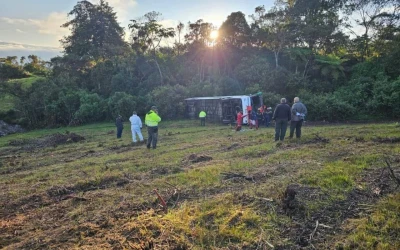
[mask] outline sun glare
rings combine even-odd
[[[214,40],[217,38],[218,38],[218,31],[217,30],[213,30],[210,34],[210,38]]]

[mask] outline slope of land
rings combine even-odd
[[[159,131],[159,147],[155,150],[147,150],[144,145],[131,145],[130,131],[127,125],[122,140],[116,139],[113,125],[101,124],[66,129],[42,130],[0,138],[0,248],[11,249],[334,249],[400,249],[400,196],[398,187],[400,175],[400,128],[393,124],[378,124],[304,127],[304,137],[300,140],[288,140],[282,143],[273,142],[273,128],[235,132],[228,126],[209,125],[200,127],[193,121],[164,122]]]
[[[6,112],[14,108],[15,97],[12,96],[8,94],[0,93],[0,113],[2,112]],[[21,83],[22,87],[25,88],[29,88],[34,82],[45,79],[44,77],[38,76],[31,76],[33,77],[26,78],[9,80],[8,83],[10,84],[17,83]]]

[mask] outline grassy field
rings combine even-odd
[[[100,124],[78,127],[35,131],[0,138],[0,248],[11,249],[400,249],[400,192],[395,177],[400,178],[400,128],[394,124],[347,125],[327,126],[304,126],[302,139],[274,143],[272,127],[235,132],[228,126],[208,125],[200,128],[195,121],[163,122],[159,130],[159,144],[157,150],[147,150],[144,145],[137,146],[131,145],[130,129],[127,125],[121,140],[115,138],[113,124]],[[155,189],[165,201],[165,207],[156,195]],[[83,136],[86,140],[78,140],[75,134]]]

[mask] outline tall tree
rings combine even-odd
[[[156,65],[159,72],[161,85],[164,83],[164,78],[159,64],[157,58],[157,51],[160,47],[162,45],[162,41],[165,39],[171,38],[175,36],[175,32],[174,28],[166,28],[158,22],[160,21],[161,13],[153,11],[146,14],[141,18],[137,20],[132,20],[128,27],[131,31],[131,45],[138,53],[143,54],[148,52],[151,56]]]
[[[86,0],[78,2],[74,7],[73,10],[68,13],[68,16],[72,16],[74,18],[61,26],[71,30],[71,35],[63,38],[61,42],[67,55],[71,54],[86,58],[90,60],[102,58],[103,59],[111,57],[122,53],[125,46],[124,38],[124,30],[117,21],[116,14],[106,1],[101,0],[98,5],[93,4]]]
[[[341,4],[341,0],[296,0],[290,9],[290,13],[292,20],[293,27],[292,32],[296,37],[298,42],[298,45],[305,46],[312,50],[325,49],[329,40],[329,43],[335,42],[335,40],[341,32],[339,28],[343,21],[339,17],[339,11]]]
[[[201,47],[205,47],[209,45],[211,41],[210,35],[213,29],[213,25],[211,23],[205,22],[201,19],[200,19],[193,23],[189,22],[188,25],[188,32],[185,36],[185,41],[190,44],[191,44],[195,47],[199,46]]]
[[[255,39],[260,46],[265,47],[273,51],[275,59],[275,67],[278,68],[279,66],[279,59],[281,51],[288,45],[290,37],[290,32],[289,28],[290,24],[290,20],[287,9],[281,8],[278,6],[274,6],[271,10],[266,13],[264,6],[260,6],[255,9],[255,15],[250,16],[253,18],[254,22],[252,26]]]
[[[183,30],[185,26],[182,22],[179,22],[179,23],[176,28],[176,30],[178,37],[178,41],[176,43],[178,57],[180,55],[181,47],[182,49],[181,39],[181,35]]]
[[[228,45],[239,48],[246,46],[250,43],[250,37],[251,31],[244,14],[240,12],[233,12],[228,16],[226,21],[224,21],[219,30],[219,41],[226,45]]]
[[[393,34],[393,28],[397,26],[399,21],[400,1],[394,0],[348,0],[347,10],[347,14],[353,14],[355,23],[363,28],[362,35],[351,30],[356,37],[354,40],[357,45],[362,62],[372,54],[371,47],[371,43],[374,37],[378,38],[379,34],[384,36],[388,28],[391,34]]]

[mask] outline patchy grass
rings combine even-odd
[[[373,212],[369,215],[363,218],[355,219],[350,219],[345,227],[345,229],[349,232],[349,236],[346,239],[345,249],[400,249],[400,201],[400,195],[398,192],[397,194],[391,195],[383,199],[374,207],[372,207]],[[342,244],[337,245],[342,247]]]
[[[210,124],[200,128],[197,121],[162,122],[157,150],[147,150],[144,145],[132,146],[128,125],[121,140],[115,138],[115,127],[110,124],[95,124],[78,127],[40,130],[0,138],[0,241],[0,246],[9,249],[77,248],[116,249],[249,249],[300,249],[395,249],[399,247],[399,215],[400,199],[395,183],[385,169],[384,159],[390,156],[395,175],[400,176],[400,143],[386,138],[398,138],[398,127],[393,124],[304,127],[304,134],[301,140],[288,140],[283,143],[273,143],[273,128],[235,132],[230,127]],[[57,133],[75,133],[86,139],[76,142],[39,144]],[[293,201],[287,195],[289,185],[297,193]],[[163,207],[154,190],[166,201],[167,209]],[[314,232],[317,220],[321,225]],[[383,138],[379,144],[375,142],[376,138]]]
[[[10,80],[7,82],[14,83],[21,83],[24,88],[28,88],[29,87],[35,82],[40,80],[44,80],[46,78],[42,76],[33,76],[31,77],[19,79],[16,79]]]

